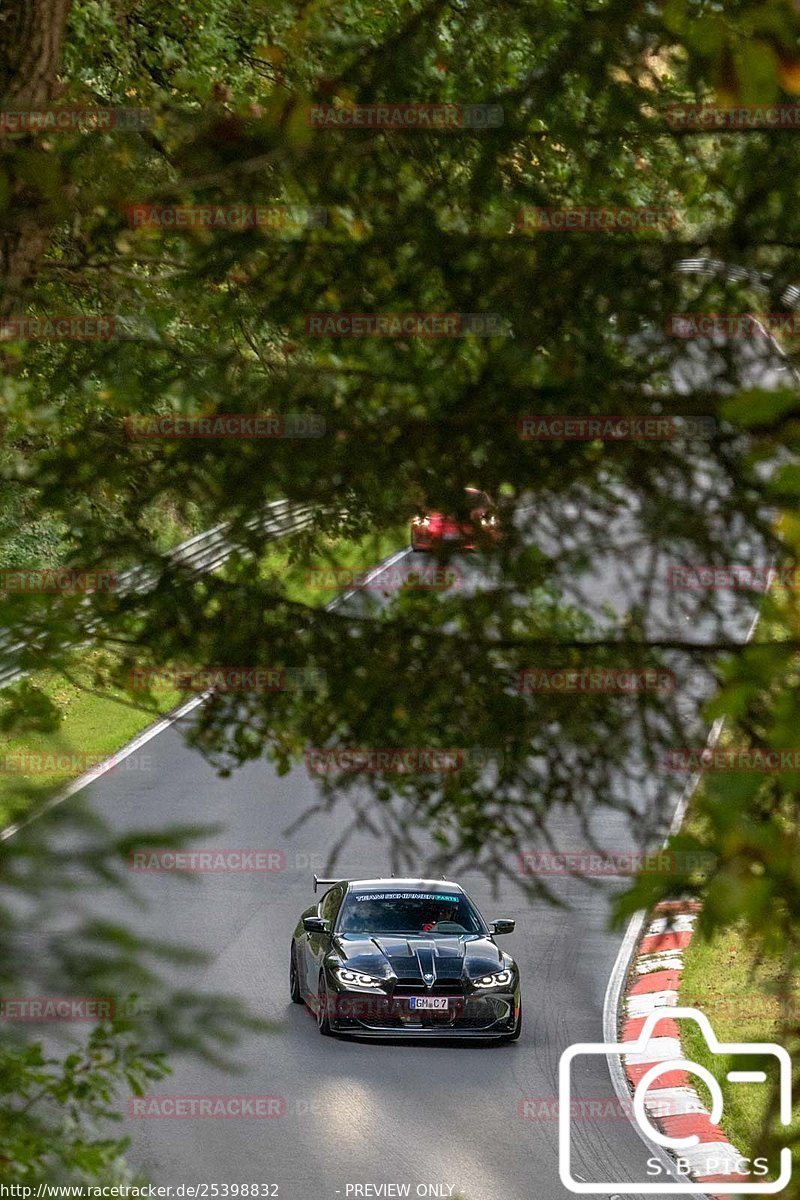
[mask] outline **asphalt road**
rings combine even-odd
[[[495,898],[481,875],[459,877],[488,919],[515,917],[518,931],[503,942],[519,962],[523,979],[525,1023],[520,1042],[506,1046],[378,1044],[320,1038],[310,1013],[289,1003],[287,983],[288,940],[300,912],[312,902],[312,879],[348,819],[348,801],[299,828],[289,839],[284,831],[316,798],[315,782],[301,766],[281,778],[265,763],[250,764],[221,780],[199,754],[185,746],[179,724],[167,730],[83,793],[83,801],[115,831],[208,823],[224,825],[224,832],[196,845],[281,850],[286,868],[271,874],[202,875],[190,883],[171,874],[136,875],[131,882],[144,907],[114,891],[84,895],[80,907],[133,926],[141,933],[204,948],[209,964],[182,972],[181,979],[194,990],[231,993],[280,1026],[274,1033],[246,1038],[238,1052],[239,1076],[179,1057],[173,1077],[152,1089],[157,1095],[243,1093],[284,1097],[285,1114],[272,1120],[127,1119],[124,1127],[132,1137],[131,1160],[157,1182],[277,1183],[283,1200],[381,1194],[351,1190],[355,1185],[392,1184],[441,1188],[428,1194],[480,1200],[556,1199],[569,1194],[559,1181],[556,1112],[558,1057],[571,1042],[601,1042],[603,996],[622,939],[607,931],[608,900],[624,879],[588,882],[559,876],[548,881],[566,906],[531,905],[507,882]],[[586,1179],[645,1180],[646,1149],[624,1115],[575,1122],[574,1170]],[[362,833],[352,836],[337,872],[348,877],[376,877],[391,870],[386,846]],[[597,809],[594,836],[606,850],[621,852],[641,845],[641,830],[633,831],[618,813]],[[614,1098],[607,1068],[598,1060],[577,1073],[580,1098]],[[586,845],[572,812],[553,812],[548,829],[561,850],[575,850]],[[593,596],[627,604],[621,576],[606,567],[595,583]],[[420,562],[409,551],[392,569],[413,570]],[[467,576],[477,568],[467,556],[459,564]],[[672,803],[652,827],[669,822]]]
[[[284,1098],[285,1112],[272,1120],[124,1119],[132,1141],[130,1159],[157,1183],[277,1184],[282,1200],[382,1194],[365,1186],[400,1185],[402,1195],[461,1196],[471,1200],[559,1200],[569,1194],[559,1181],[556,1111],[558,1056],[572,1042],[601,1042],[603,998],[622,937],[607,931],[609,899],[624,879],[592,883],[568,877],[551,880],[565,907],[528,903],[510,882],[495,897],[480,874],[459,876],[487,918],[514,917],[518,930],[503,942],[522,967],[525,1018],[523,1035],[516,1044],[494,1047],[361,1043],[319,1037],[312,1014],[288,1001],[287,972],[290,935],[300,912],[312,902],[311,879],[349,819],[348,800],[302,826],[289,838],[285,831],[317,798],[315,783],[302,766],[280,778],[267,763],[249,764],[222,780],[198,753],[185,746],[180,725],[172,726],[82,793],[82,800],[115,831],[220,822],[225,828],[205,845],[282,851],[286,868],[275,873],[202,875],[190,884],[170,873],[134,876],[131,883],[143,906],[113,890],[83,895],[81,906],[150,934],[205,949],[209,962],[182,970],[181,980],[194,989],[230,993],[276,1024],[275,1032],[248,1036],[238,1048],[239,1075],[178,1056],[172,1078],[153,1087],[156,1094],[265,1094]],[[646,1149],[624,1115],[575,1122],[574,1169],[586,1180],[646,1181]],[[607,602],[621,614],[637,600],[637,515],[620,506],[617,559],[606,559],[596,574],[573,581],[581,600],[602,613]],[[336,873],[351,877],[376,877],[391,870],[386,846],[362,831],[352,836]],[[664,593],[650,598],[651,630],[705,635],[706,627],[687,598]],[[642,829],[632,831],[617,812],[597,810],[594,835],[605,849],[621,852],[641,844]],[[653,813],[654,793],[639,796],[651,844],[656,844],[677,803],[681,782]],[[554,811],[548,828],[559,849],[578,850],[586,843],[572,812]],[[577,1074],[582,1099],[614,1096],[606,1067],[596,1060]],[[576,492],[575,537],[591,536],[590,499]],[[547,512],[529,513],[535,536],[547,539]],[[732,605],[729,625],[742,634],[749,614]],[[460,561],[465,577],[476,579],[475,558]],[[393,568],[408,570],[418,565],[409,552]],[[564,582],[571,578],[565,555]]]
[[[621,938],[605,932],[608,893],[570,878],[552,880],[570,908],[529,907],[509,885],[494,900],[481,876],[460,878],[487,917],[512,916],[518,931],[503,942],[520,963],[524,987],[525,1028],[519,1043],[501,1047],[388,1045],[320,1039],[310,1013],[289,1003],[287,985],[288,940],[300,911],[312,902],[311,875],[344,825],[344,809],[314,820],[288,841],[283,831],[315,798],[315,784],[301,768],[280,779],[264,764],[249,765],[222,782],[174,727],[143,747],[147,768],[118,770],[92,785],[87,800],[117,830],[206,822],[223,822],[225,834],[207,840],[206,845],[281,849],[286,855],[286,870],[270,875],[205,875],[190,883],[167,873],[140,877],[134,883],[148,906],[142,913],[115,893],[84,899],[85,907],[134,925],[140,932],[200,946],[212,956],[208,966],[185,973],[186,982],[198,990],[229,991],[281,1026],[280,1031],[247,1039],[237,1054],[244,1070],[239,1078],[192,1061],[178,1062],[174,1076],[153,1088],[158,1094],[239,1093],[284,1096],[286,1115],[269,1121],[139,1119],[125,1123],[133,1138],[131,1159],[159,1183],[276,1181],[285,1200],[346,1195],[346,1184],[391,1183],[447,1184],[470,1200],[516,1200],[567,1195],[558,1180],[556,1120],[524,1119],[518,1105],[527,1098],[555,1101],[559,1054],[577,1040],[600,1041],[603,995]],[[588,1178],[635,1179],[645,1160],[644,1147],[625,1119],[577,1123],[576,1169]],[[391,869],[384,846],[360,834],[350,844],[340,872],[357,877],[377,876]],[[583,1077],[583,1097],[612,1097],[607,1071],[601,1066]],[[552,827],[564,849],[582,846],[572,817],[556,815]],[[603,844],[619,850],[634,844],[620,819],[609,815]]]

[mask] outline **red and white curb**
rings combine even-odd
[[[646,1018],[656,1010],[679,1006],[678,994],[685,950],[691,941],[701,904],[693,900],[659,902],[645,929],[631,963],[629,979],[622,1002],[623,1020],[619,1042],[635,1042],[641,1034]],[[697,1135],[699,1143],[680,1152],[694,1181],[704,1186],[712,1183],[741,1184],[744,1176],[736,1170],[744,1156],[728,1140],[720,1128],[711,1122],[709,1111],[690,1082],[690,1073],[682,1069],[665,1072],[652,1083],[644,1100],[645,1111],[655,1127],[672,1140]],[[633,1090],[646,1072],[659,1063],[684,1057],[677,1023],[666,1015],[658,1019],[655,1031],[644,1051],[623,1055],[623,1070]]]

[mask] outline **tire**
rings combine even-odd
[[[520,1005],[520,1010],[516,1026],[512,1033],[500,1039],[502,1045],[504,1044],[516,1041],[520,1038],[522,1030],[523,1019],[522,1008]]]
[[[296,1004],[300,1005],[304,1004],[304,998],[301,991],[299,981],[299,976],[296,961],[296,951],[294,943],[292,943],[290,954],[289,985],[291,1001]]]
[[[320,973],[317,1000],[317,1024],[319,1033],[323,1036],[331,1036],[333,1033],[328,1012],[328,993],[323,971]]]

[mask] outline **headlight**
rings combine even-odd
[[[413,525],[421,527],[426,527],[430,525],[430,517],[426,515],[418,515],[413,518]]]
[[[340,982],[348,986],[369,987],[379,987],[383,984],[383,980],[369,975],[357,972],[341,967],[336,967],[335,973]]]
[[[492,514],[480,517],[480,524],[484,527],[496,528],[498,526],[499,522],[497,515]]]
[[[511,982],[513,975],[511,970],[505,970],[500,972],[476,978],[471,981],[476,988],[489,988],[507,985]]]

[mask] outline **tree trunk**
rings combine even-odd
[[[59,88],[58,74],[66,26],[73,0],[0,0],[0,108],[37,109],[51,104]],[[24,181],[15,172],[13,147],[20,135],[10,135],[0,121],[0,149],[10,185],[8,208],[0,213],[0,316],[9,315],[19,303],[48,246],[53,223],[49,205],[32,184],[30,169]]]

